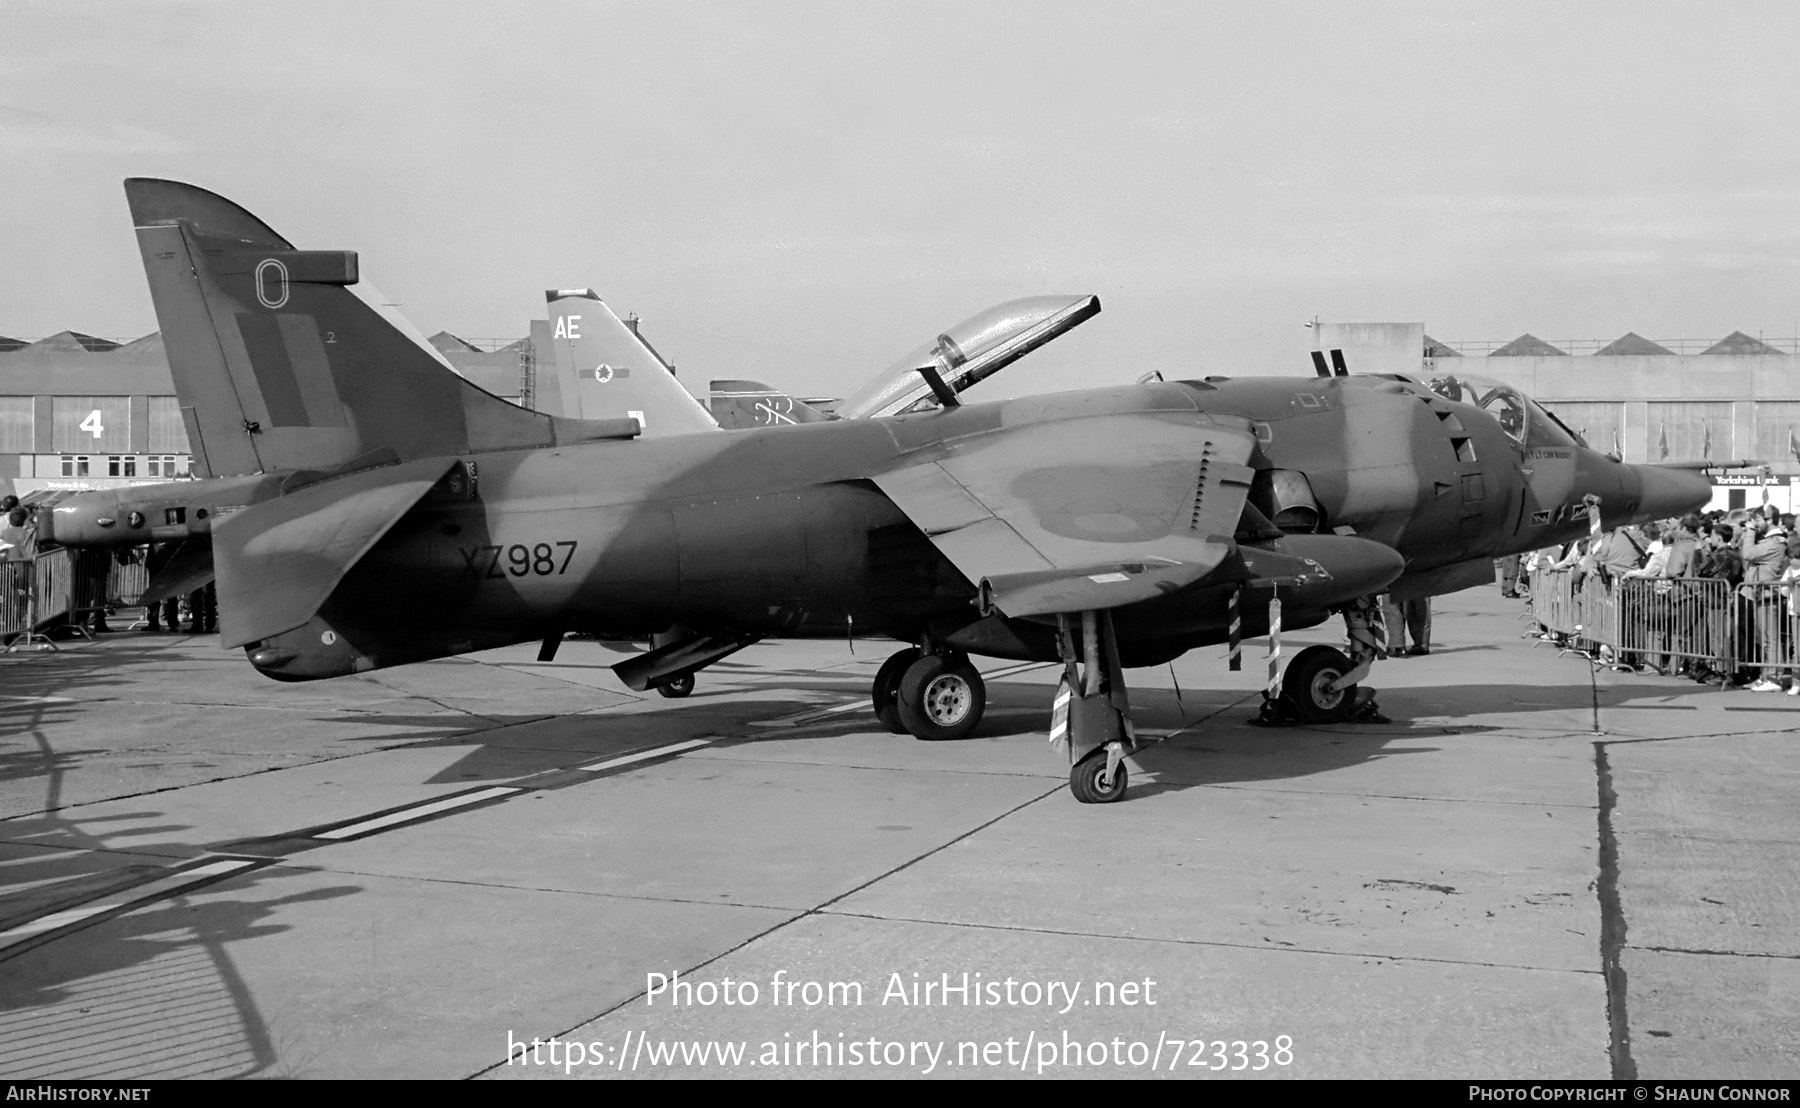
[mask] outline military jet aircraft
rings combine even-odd
[[[1584,534],[1591,510],[1608,526],[1677,514],[1706,502],[1710,485],[1690,472],[1627,465],[1592,450],[1517,390],[1486,383],[1471,393],[1403,375],[1158,382],[969,405],[943,380],[944,357],[914,367],[940,407],[913,414],[648,439],[635,420],[575,423],[517,409],[446,375],[357,296],[354,253],[299,250],[242,208],[192,185],[134,178],[125,184],[159,320],[172,349],[193,354],[189,383],[218,411],[205,430],[307,471],[273,498],[232,514],[213,527],[223,640],[276,680],[327,678],[597,627],[694,632],[618,667],[639,688],[702,667],[719,651],[814,619],[849,620],[909,643],[882,667],[871,692],[878,717],[923,739],[961,738],[978,725],[986,696],[969,654],[1063,663],[1050,731],[1069,750],[1071,790],[1083,802],[1117,801],[1126,791],[1125,756],[1136,748],[1124,673],[1227,638],[1235,615],[1245,636],[1345,616],[1352,654],[1313,646],[1289,662],[1281,694],[1309,719],[1344,719],[1381,648],[1375,596],[1449,592],[1491,572],[1489,559]]]

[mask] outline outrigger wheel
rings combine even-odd
[[[883,663],[873,681],[871,695],[874,711],[879,721],[892,734],[904,734],[907,730],[900,718],[897,701],[900,681],[904,673],[922,655],[918,648],[907,648],[896,653]]]
[[[1281,698],[1300,720],[1307,723],[1335,723],[1349,720],[1358,707],[1357,685],[1350,685],[1334,690],[1330,687],[1353,669],[1350,659],[1340,651],[1329,646],[1313,645],[1299,652],[1290,663],[1282,677]]]
[[[689,672],[673,679],[657,687],[657,692],[664,698],[678,699],[687,697],[694,691],[696,680],[694,672]]]
[[[1127,768],[1123,760],[1119,760],[1108,776],[1108,750],[1103,747],[1093,751],[1070,768],[1070,789],[1080,803],[1109,803],[1119,801],[1125,794],[1128,782]]]
[[[985,707],[985,687],[981,676],[964,654],[925,654],[909,664],[898,681],[895,704],[899,721],[905,731],[922,740],[935,741],[959,740],[971,734],[980,723]]]

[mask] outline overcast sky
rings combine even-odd
[[[1307,321],[1421,321],[1437,339],[1719,337],[1735,329],[1789,337],[1800,322],[1800,4],[1634,3],[890,2],[398,3],[0,0],[0,334],[33,339],[66,328],[119,338],[156,328],[119,182],[130,174],[185,179],[236,200],[302,248],[359,250],[365,274],[426,333],[519,337],[553,285],[591,285],[622,314],[633,310],[691,388],[714,376],[756,376],[803,394],[839,395],[945,327],[997,301],[1045,292],[1099,293],[1103,314],[990,383],[1010,392],[1130,380],[1152,368],[1171,376],[1306,369]]]

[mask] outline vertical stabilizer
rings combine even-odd
[[[718,424],[651,351],[591,289],[554,289],[546,291],[557,375],[568,413],[589,419],[633,417],[640,422],[644,437],[675,435],[717,430]]]
[[[559,441],[629,433],[625,426],[583,428],[518,408],[448,372],[444,362],[394,321],[391,306],[368,303],[351,288],[360,278],[356,252],[299,250],[243,208],[204,189],[173,181],[132,178],[125,185],[147,277],[199,472],[208,476],[336,467],[376,458],[402,460],[477,451],[553,445]]]

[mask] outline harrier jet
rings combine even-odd
[[[1706,502],[1710,486],[1695,473],[1624,464],[1589,448],[1535,403],[1508,387],[1463,377],[1452,385],[1397,374],[1157,382],[967,404],[949,383],[968,356],[941,343],[913,369],[939,406],[911,414],[646,438],[636,420],[571,421],[515,408],[446,373],[355,292],[356,254],[298,249],[239,206],[188,184],[133,178],[126,188],[155,305],[172,357],[186,354],[205,443],[280,459],[295,472],[276,496],[228,515],[213,528],[223,638],[272,679],[320,679],[596,628],[684,634],[621,665],[636,688],[671,682],[748,643],[808,622],[847,621],[906,643],[875,677],[871,706],[884,723],[924,739],[957,739],[979,724],[986,695],[969,655],[1063,663],[1050,731],[1069,750],[1071,791],[1085,803],[1118,800],[1126,791],[1125,756],[1136,747],[1124,673],[1241,634],[1346,619],[1351,654],[1312,646],[1288,664],[1281,694],[1310,719],[1344,718],[1381,647],[1375,596],[1450,592],[1491,571],[1489,559],[1585,534],[1591,511],[1607,526],[1677,514]]]

